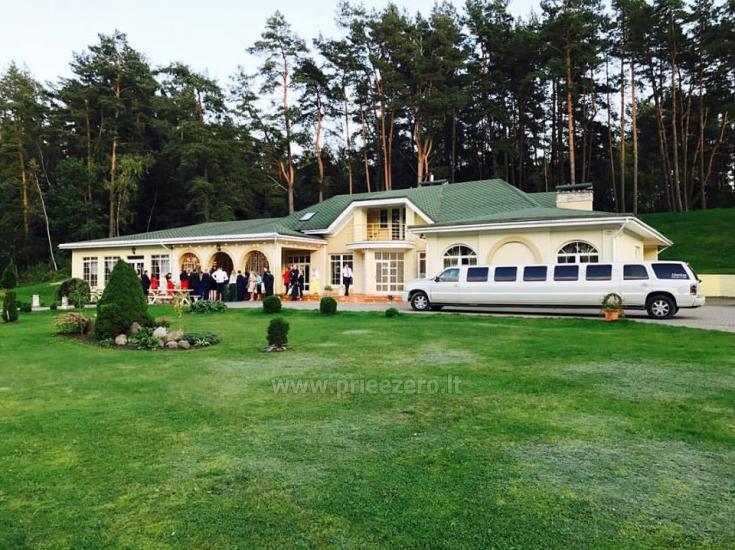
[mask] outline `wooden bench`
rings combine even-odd
[[[149,291],[148,296],[148,305],[165,304],[170,304],[177,293],[187,293],[188,295],[184,301],[184,305],[190,305],[199,300],[199,295],[195,294],[193,289],[173,289],[169,295],[169,290],[160,288],[156,290]]]

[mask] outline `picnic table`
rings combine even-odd
[[[184,289],[178,288],[170,291],[164,288],[160,288],[155,290],[149,290],[148,297],[148,305],[164,304],[168,304],[172,302],[175,295],[182,292],[187,294],[187,296],[184,300],[184,304],[188,305],[199,300],[199,295],[195,294],[193,289]]]

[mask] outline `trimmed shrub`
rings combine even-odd
[[[95,326],[95,335],[97,339],[113,338],[118,335],[126,333],[133,322],[137,322],[143,326],[149,326],[153,323],[148,311],[148,306],[137,274],[132,266],[125,262],[121,261],[116,263],[111,273],[103,294],[97,305],[97,320]]]
[[[2,317],[3,321],[7,323],[14,322],[18,320],[18,311],[16,298],[16,294],[12,291],[7,291],[3,300]]]
[[[56,311],[58,308],[58,304],[55,302],[50,304],[49,309],[52,311]]]
[[[212,313],[223,312],[227,310],[227,305],[221,301],[199,300],[199,301],[192,303],[188,310],[189,313]]]
[[[17,285],[17,280],[15,270],[13,264],[9,263],[5,268],[0,279],[0,286],[5,289],[8,290],[14,289]]]
[[[89,284],[84,280],[76,278],[71,278],[63,282],[57,287],[55,296],[57,302],[61,302],[62,298],[66,296],[70,304],[77,308],[81,308],[90,302],[91,298],[91,293]]]
[[[320,301],[319,307],[320,313],[330,315],[336,313],[337,309],[337,302],[334,298],[330,297],[323,297]]]
[[[288,343],[288,334],[290,327],[289,323],[282,318],[278,317],[270,321],[267,332],[267,341],[270,346],[283,347]]]
[[[206,347],[218,344],[220,340],[216,334],[209,332],[194,332],[190,333],[185,333],[182,339],[186,341],[193,347]]]
[[[396,317],[400,314],[398,309],[394,307],[391,307],[385,310],[385,316],[389,318]]]
[[[267,296],[263,301],[262,305],[264,313],[270,314],[279,313],[282,308],[282,304],[280,299],[277,296],[273,295],[271,296]]]
[[[57,334],[65,334],[63,335],[76,334],[83,335],[88,332],[91,326],[90,319],[80,313],[75,312],[71,312],[55,318],[53,323]]]
[[[19,310],[23,313],[31,313],[32,311],[32,304],[25,302],[19,302]]]

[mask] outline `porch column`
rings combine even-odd
[[[363,282],[362,287],[363,293],[370,295],[376,293],[376,280],[375,257],[375,252],[371,249],[367,249],[364,254],[363,261]]]
[[[284,292],[285,288],[283,287],[282,272],[282,260],[283,248],[280,242],[276,240],[273,247],[272,262],[270,259],[270,270],[274,277],[274,293],[278,295]]]

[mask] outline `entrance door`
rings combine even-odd
[[[140,276],[144,271],[144,256],[127,256],[126,260],[135,270]]]
[[[304,292],[308,293],[310,286],[309,282],[310,280],[310,255],[289,255],[287,258],[287,264],[298,268],[299,272],[304,275]]]
[[[402,253],[396,253],[378,252],[375,254],[376,288],[376,292],[400,292],[403,290],[404,276],[404,261]]]

